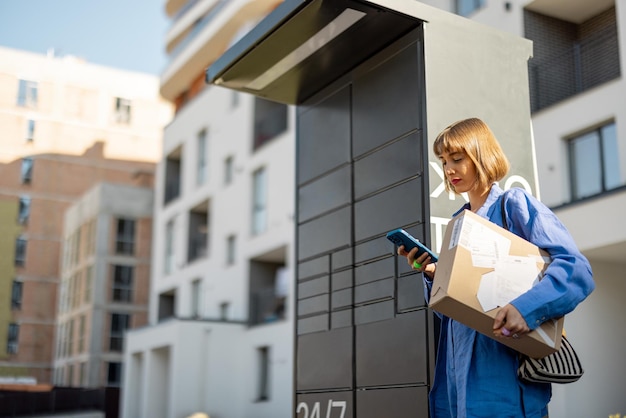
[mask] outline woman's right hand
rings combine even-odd
[[[409,265],[413,270],[422,272],[423,273],[432,280],[434,276],[436,269],[436,263],[432,263],[431,257],[426,253],[422,253],[419,257],[415,258],[418,251],[417,247],[408,252],[405,251],[404,246],[399,246],[397,251],[398,255],[406,257],[407,261]],[[421,267],[416,267],[414,264],[415,261]]]

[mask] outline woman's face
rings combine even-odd
[[[439,157],[442,164],[445,175],[448,180],[453,186],[456,193],[461,193],[468,192],[477,186],[477,172],[474,164],[465,152],[459,151],[453,151],[451,152],[444,152]]]

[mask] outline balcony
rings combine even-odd
[[[615,7],[611,7],[580,23],[575,23],[526,9],[524,15],[525,37],[532,40],[534,44],[534,56],[529,62],[530,91],[532,112],[536,112],[573,96],[620,77],[621,73],[616,15]]]
[[[223,54],[240,34],[241,29],[246,27],[249,23],[258,21],[272,10],[281,1],[277,0],[219,0],[204,16],[194,22],[193,27],[171,52],[169,62],[161,77],[161,95],[168,100],[173,101],[187,90],[194,80],[214,61]],[[195,6],[201,8],[201,3]]]

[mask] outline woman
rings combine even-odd
[[[551,384],[522,382],[517,378],[518,353],[497,341],[498,338],[516,338],[534,329],[548,319],[560,317],[570,312],[593,291],[594,285],[590,264],[577,248],[570,234],[550,209],[522,189],[514,188],[505,193],[496,183],[507,174],[509,167],[508,161],[490,128],[481,119],[471,118],[454,123],[442,131],[435,140],[434,151],[443,165],[446,188],[458,194],[466,192],[469,200],[455,215],[466,209],[503,226],[501,199],[505,199],[506,222],[509,230],[548,252],[552,259],[542,280],[530,290],[500,309],[493,324],[494,339],[481,334],[443,315],[434,382],[430,395],[431,416],[435,418],[455,417],[513,417],[540,418],[548,416],[548,406],[551,396]],[[401,245],[397,253],[405,257],[412,268],[423,273],[428,300],[436,268],[426,253],[415,259],[416,249],[407,253]]]

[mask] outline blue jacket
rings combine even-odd
[[[547,415],[547,406],[551,397],[551,384],[524,383],[517,378],[518,353],[497,341],[445,316],[441,316],[441,327],[433,387],[430,394],[431,417],[436,418],[519,418],[541,418]],[[589,262],[579,251],[570,234],[552,211],[531,195],[519,188],[514,188],[504,193],[498,185],[494,184],[484,205],[477,211],[478,215],[502,226],[501,198],[505,198],[505,210],[508,229],[514,233],[548,252],[552,259],[542,280],[531,289],[511,302],[523,316],[530,329],[534,329],[548,319],[560,317],[570,312],[591,293],[595,287]],[[432,282],[424,276],[426,299],[429,299]],[[470,206],[464,205],[454,216]]]

